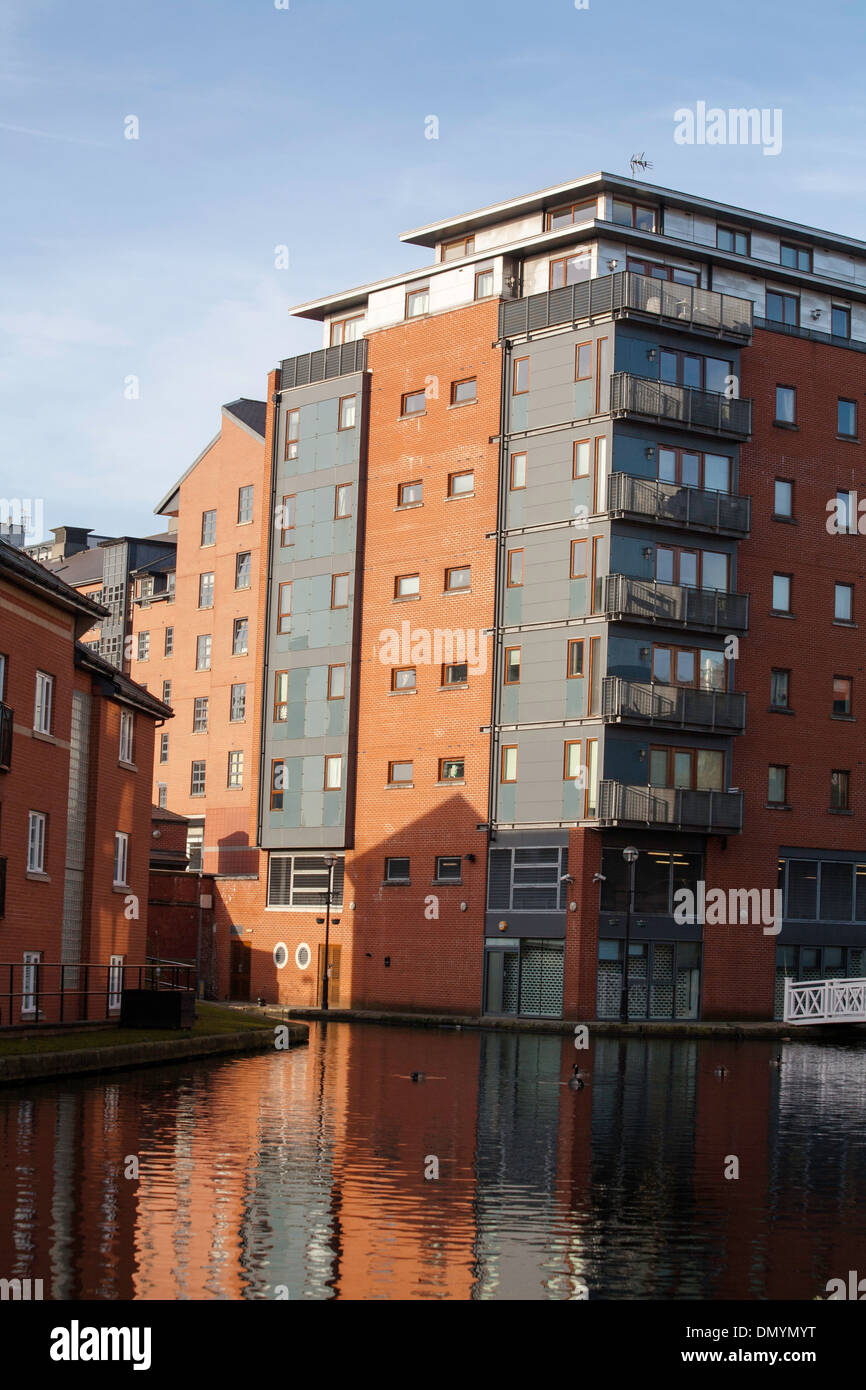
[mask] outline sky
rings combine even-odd
[[[430,253],[397,240],[409,228],[601,170],[628,175],[630,155],[645,151],[648,181],[866,239],[866,97],[863,85],[866,9],[861,0],[806,3],[601,0],[476,0],[141,0],[2,0],[0,33],[0,499],[23,499],[46,528],[70,523],[110,534],[150,534],[162,528],[152,509],[219,429],[220,405],[241,396],[265,398],[267,373],[281,358],[321,346],[321,325],[289,317],[291,305],[426,264]],[[776,156],[752,145],[682,145],[674,140],[676,110],[706,106],[781,110],[783,146]],[[288,267],[276,267],[280,246],[288,247]]]

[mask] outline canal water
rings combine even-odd
[[[330,1023],[312,1025],[308,1048],[0,1090],[0,1277],[42,1279],[45,1299],[575,1299],[746,1299],[825,1298],[827,1281],[866,1271],[866,1051],[862,1046],[606,1038],[578,1053],[570,1037]],[[589,1076],[582,1091],[565,1084],[576,1060]]]

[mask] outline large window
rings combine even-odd
[[[786,919],[797,921],[851,921],[866,922],[866,862],[859,862],[792,858],[779,860],[779,886],[783,893],[783,914]]]
[[[582,223],[596,218],[598,212],[597,199],[593,198],[563,205],[548,211],[545,216],[545,224],[546,230],[553,230],[570,225]]]
[[[717,226],[717,247],[725,251],[740,255],[748,256],[750,252],[750,246],[749,233],[739,229],[729,227]]]
[[[563,880],[568,870],[568,851],[566,846],[538,847],[492,848],[489,853],[488,909],[503,911],[565,911],[571,886]]]
[[[702,878],[703,856],[699,853],[687,853],[680,851],[648,850],[640,853],[635,865],[635,911],[650,913],[672,913],[677,905],[674,895],[680,889],[687,888],[697,896],[697,884]],[[623,912],[627,905],[629,882],[628,866],[619,847],[602,848],[601,871],[604,876],[601,886],[600,911]]]
[[[322,856],[270,853],[268,868],[268,893],[267,906],[288,909],[318,909],[326,906],[329,871]],[[331,906],[343,906],[344,858],[338,856],[333,871]]]
[[[724,753],[717,750],[676,748],[658,746],[650,748],[649,765],[649,785],[653,787],[705,790],[722,790],[724,786]]]
[[[731,460],[729,456],[669,448],[659,446],[657,453],[658,461],[657,470],[658,480],[701,489],[729,493],[731,480]]]
[[[766,319],[771,322],[776,322],[790,326],[798,326],[800,314],[800,301],[798,296],[781,292],[767,291],[766,298]]]
[[[662,348],[659,353],[659,378],[662,382],[700,389],[719,394],[724,394],[733,374],[732,360],[712,357],[676,350]]]
[[[554,290],[572,284],[584,282],[591,278],[592,268],[592,253],[587,251],[563,257],[552,259],[549,268],[549,289]]]

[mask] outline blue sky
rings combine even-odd
[[[291,0],[288,11],[267,0],[78,0],[5,0],[0,15],[0,247],[0,497],[42,498],[46,527],[66,523],[144,535],[158,529],[152,507],[219,428],[219,405],[240,395],[264,397],[267,371],[282,357],[320,346],[319,326],[288,318],[292,303],[426,263],[429,253],[396,240],[409,227],[601,169],[627,174],[629,155],[642,149],[653,162],[650,180],[866,239],[863,3],[689,3],[594,0],[582,11],[570,0],[441,0],[425,6],[406,0]],[[779,157],[765,157],[759,147],[684,147],[673,142],[674,110],[701,100],[712,106],[782,108],[784,141]],[[274,247],[289,246],[289,269],[274,268]],[[138,116],[140,139],[124,139],[124,119]],[[133,375],[141,382],[138,400],[125,399],[124,382]],[[439,119],[439,140],[425,139],[426,116]]]

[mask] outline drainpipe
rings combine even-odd
[[[488,789],[488,846],[496,837],[494,809],[496,805],[499,752],[498,718],[500,710],[499,674],[502,639],[500,628],[504,610],[503,593],[505,578],[505,529],[507,498],[508,441],[507,437],[508,417],[508,388],[510,380],[510,367],[513,348],[509,339],[500,339],[502,346],[502,359],[500,399],[499,446],[499,477],[498,484],[493,636],[491,695],[491,750]]]
[[[261,845],[263,821],[263,799],[265,784],[265,730],[267,726],[267,702],[268,694],[266,677],[270,644],[270,623],[271,611],[273,542],[275,522],[274,515],[274,505],[278,464],[277,460],[280,411],[280,390],[281,370],[276,368],[274,390],[271,399],[274,408],[273,415],[268,533],[267,538],[267,558],[265,592],[265,616],[262,649],[259,664],[261,683],[260,707],[258,804],[256,814],[256,847]]]

